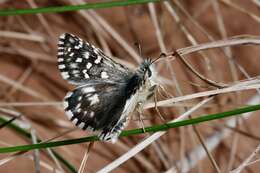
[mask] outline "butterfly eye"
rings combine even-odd
[[[152,72],[151,72],[150,68],[147,69],[148,77],[151,77],[152,76]]]

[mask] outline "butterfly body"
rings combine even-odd
[[[64,101],[64,108],[69,119],[77,126],[84,130],[86,129],[99,132],[98,137],[102,140],[110,140],[114,143],[122,130],[127,124],[130,114],[134,112],[137,105],[145,102],[153,94],[156,83],[155,84],[150,60],[145,60],[135,72],[116,62],[104,54],[101,50],[73,35],[67,33],[60,36],[58,47],[58,66],[63,78],[67,80],[71,83],[77,86],[74,90],[66,95]]]

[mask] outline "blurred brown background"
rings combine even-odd
[[[60,77],[56,62],[57,42],[58,36],[65,32],[72,33],[102,49],[108,55],[116,57],[127,65],[131,64],[137,66],[138,50],[134,44],[140,43],[143,57],[157,58],[161,52],[170,52],[177,49],[201,43],[208,42],[242,34],[260,35],[260,20],[259,1],[232,0],[173,0],[173,1],[125,7],[117,7],[105,9],[60,13],[0,17],[0,108],[16,111],[17,114],[22,114],[20,120],[23,126],[32,126],[26,130],[34,129],[38,137],[44,140],[51,138],[73,126],[67,119],[60,104],[67,91],[75,88]],[[129,160],[113,172],[161,172],[170,171],[172,167],[177,166],[177,172],[216,172],[206,155],[200,160],[199,156],[189,159],[189,164],[180,166],[180,161],[187,157],[201,145],[192,128],[188,126],[169,130],[166,134],[135,157]],[[234,121],[240,124],[232,129],[222,126],[232,118],[211,122],[207,122],[196,126],[206,143],[211,137],[217,140],[217,144],[211,152],[221,172],[228,172],[238,167],[255,149],[260,140],[258,112],[254,112],[248,119],[239,118]],[[195,69],[210,79],[220,82],[227,83],[246,79],[245,73],[240,72],[242,68],[251,78],[257,76],[260,72],[259,56],[260,46],[250,46],[236,46],[229,49],[213,49],[185,56]],[[212,89],[190,72],[180,61],[175,59],[169,62],[161,61],[157,64],[159,75],[167,79],[161,83],[166,89],[168,93],[175,97]],[[146,136],[147,134],[123,138],[115,144],[96,142],[91,152],[84,172],[95,172],[114,160],[138,143]],[[219,112],[246,105],[257,93],[251,90],[237,93],[221,94],[195,112],[192,116]],[[42,7],[77,4],[83,1],[39,0],[14,1],[6,0],[0,2],[0,9]],[[26,154],[15,158],[4,164],[0,163],[0,172],[37,172],[32,157],[34,152],[30,151]],[[59,147],[54,149],[70,162],[78,169],[87,145],[82,143],[68,146]],[[5,127],[0,130],[0,147],[16,145],[29,144],[33,142],[24,138],[18,133]],[[167,120],[174,119],[201,100],[197,99],[181,103],[171,107],[159,109]],[[45,150],[40,150],[40,172],[55,172],[59,167]],[[144,111],[145,126],[162,123],[154,108]],[[90,134],[80,130],[76,130],[55,140],[69,139],[83,137]],[[242,172],[257,173],[260,168],[260,163],[256,163],[246,167]],[[127,129],[141,127],[135,115]],[[37,106],[33,105],[3,105],[17,102],[43,103]],[[11,118],[14,114],[0,111],[2,116]],[[8,158],[9,154],[0,154],[1,159]],[[215,134],[227,132],[225,138]],[[258,154],[252,161],[260,158]],[[180,86],[181,92],[175,87]],[[161,95],[160,100],[166,99]],[[70,172],[63,167],[64,171]],[[195,164],[191,168],[191,163]]]

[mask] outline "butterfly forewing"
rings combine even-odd
[[[107,57],[100,49],[94,47],[94,46],[71,34],[66,33],[61,35],[59,39],[58,48],[58,67],[61,72],[62,77],[70,82],[70,83],[78,85],[83,84],[91,80],[100,80],[119,81],[130,73],[129,69]]]

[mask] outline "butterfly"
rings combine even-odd
[[[123,129],[127,124],[130,116],[129,115],[133,113],[138,105],[144,103],[153,96],[156,86],[156,81],[154,69],[152,65],[153,61],[149,59],[146,59],[142,62],[137,70],[132,70],[115,61],[111,58],[105,55],[100,49],[95,47],[89,43],[84,41],[80,38],[72,34],[64,33],[59,37],[58,48],[58,67],[63,78],[77,87],[72,92],[68,92],[64,99],[64,108],[67,116],[75,125],[84,130],[89,130],[94,132],[98,132],[98,138],[103,141],[108,141],[115,142]]]

